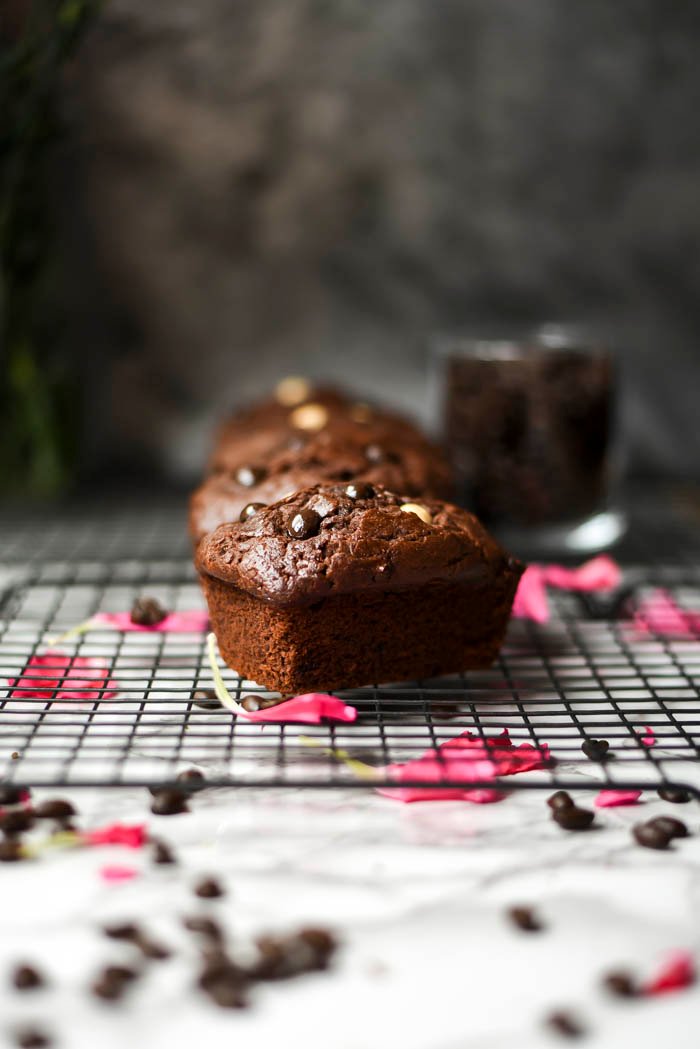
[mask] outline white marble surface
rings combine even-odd
[[[623,1002],[607,998],[598,985],[602,972],[628,965],[644,976],[654,972],[674,947],[700,948],[700,835],[658,854],[635,846],[628,831],[642,807],[601,811],[596,832],[568,835],[551,822],[542,793],[514,794],[498,805],[478,806],[457,802],[402,805],[367,791],[206,791],[193,799],[191,813],[166,818],[150,815],[147,791],[71,791],[85,829],[114,820],[143,821],[173,844],[181,860],[178,867],[153,867],[148,854],[115,847],[47,854],[35,862],[0,866],[0,1045],[11,1045],[13,1027],[28,1018],[47,1027],[61,1046],[80,1049],[201,1045],[261,1047],[287,1045],[318,1049],[527,1049],[566,1044],[543,1028],[542,1017],[554,1007],[572,1007],[586,1022],[590,1049],[698,1048],[700,988],[653,1000]],[[332,972],[257,989],[249,1012],[218,1010],[194,988],[195,942],[179,923],[182,915],[201,912],[218,916],[239,943],[262,930],[290,930],[302,923],[329,923],[344,944]],[[119,918],[139,920],[177,951],[170,961],[151,963],[146,977],[122,1004],[103,1004],[85,992],[98,965],[131,957],[130,948],[100,936],[100,923]],[[21,959],[38,964],[51,979],[51,989],[20,995],[6,983],[10,966]],[[548,928],[536,936],[517,931],[504,918],[505,907],[520,903],[536,905]],[[672,806],[651,795],[643,805],[644,817],[672,811],[700,833],[698,805]],[[200,901],[191,892],[193,881],[210,872],[222,877],[229,891],[224,900]],[[105,885],[96,872],[106,862],[133,863],[141,873],[133,882]],[[36,790],[37,800],[56,794]]]

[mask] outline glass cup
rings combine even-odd
[[[615,419],[616,368],[611,354],[604,344],[574,328],[549,325],[519,339],[441,338],[436,345],[440,422],[458,482],[458,501],[474,511],[509,548],[523,556],[592,552],[611,546],[625,531],[625,517],[614,503],[619,466]]]

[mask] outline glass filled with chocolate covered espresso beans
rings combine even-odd
[[[625,519],[617,500],[620,465],[615,409],[617,370],[613,355],[605,343],[576,327],[547,325],[517,338],[442,337],[434,342],[434,354],[438,410],[443,435],[456,475],[460,502],[475,512],[514,553],[532,557],[558,553],[589,553],[609,547],[625,532]]]

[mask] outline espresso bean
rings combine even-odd
[[[242,466],[236,471],[235,478],[238,484],[244,487],[252,487],[260,483],[266,477],[266,470],[261,467],[247,466]]]
[[[583,1028],[576,1018],[570,1013],[559,1009],[548,1016],[546,1021],[548,1026],[554,1031],[563,1037],[574,1039],[582,1037],[585,1033]]]
[[[547,799],[547,805],[553,810],[558,810],[575,807],[575,804],[569,793],[563,790],[558,790]]]
[[[130,967],[121,965],[110,965],[105,967],[104,971],[104,975],[107,979],[114,980],[120,980],[126,983],[132,982],[139,978],[140,974],[138,971]]]
[[[203,709],[212,710],[221,709],[221,704],[213,689],[201,689],[194,692],[192,699],[193,704]]]
[[[246,711],[251,713],[277,705],[279,700],[272,699],[267,697],[252,695],[247,695],[241,698],[241,705]]]
[[[242,523],[246,521],[257,513],[267,505],[261,502],[250,502],[244,506],[239,515],[239,519]]]
[[[149,597],[138,597],[133,605],[130,614],[130,619],[134,624],[144,626],[151,626],[156,625],[163,621],[169,613],[156,599]]]
[[[634,978],[630,973],[623,971],[613,971],[604,976],[602,982],[604,987],[612,994],[618,997],[628,998],[637,996],[639,993],[639,988]]]
[[[211,899],[221,897],[225,895],[225,891],[217,880],[213,878],[204,878],[199,881],[194,888],[194,892],[197,897]]]
[[[587,739],[582,743],[581,748],[584,754],[591,760],[598,763],[602,763],[607,759],[609,750],[609,741],[602,739]]]
[[[369,484],[358,482],[354,482],[347,485],[344,490],[345,494],[352,500],[360,500],[373,498],[375,494],[374,488]]]
[[[648,826],[656,827],[671,838],[684,838],[689,836],[689,832],[686,824],[680,820],[670,816],[663,816],[663,815],[651,819],[647,823]]]
[[[566,830],[577,831],[581,831],[589,829],[593,823],[595,814],[589,810],[582,809],[574,805],[569,807],[557,809],[552,811],[552,817],[559,826]]]
[[[690,791],[680,788],[662,788],[657,791],[660,798],[665,801],[677,804],[684,804],[689,802],[692,796]]]
[[[205,989],[207,994],[216,1005],[222,1008],[242,1009],[247,1007],[249,1003],[247,996],[242,986],[235,984],[223,979],[209,980]]]
[[[317,512],[308,508],[305,508],[294,513],[288,521],[287,530],[291,538],[303,540],[310,538],[317,534],[321,523],[321,517]]]
[[[18,862],[25,859],[20,842],[13,839],[0,841],[0,862]]]
[[[0,830],[9,838],[16,837],[31,829],[35,824],[35,820],[33,812],[29,810],[12,810],[0,814]]]
[[[32,1027],[25,1027],[18,1031],[15,1038],[16,1045],[23,1049],[43,1049],[53,1044],[50,1036],[38,1028]]]
[[[189,791],[197,791],[206,788],[206,780],[202,772],[195,768],[189,768],[179,773],[176,778],[177,781],[187,785]]]
[[[641,823],[634,826],[632,830],[633,837],[638,844],[644,847],[652,849],[661,850],[668,848],[672,837],[664,830],[660,827],[654,826],[650,823]]]
[[[523,906],[516,906],[510,908],[507,913],[510,920],[514,925],[523,931],[530,932],[536,932],[541,931],[543,927],[541,922],[532,908]]]
[[[95,980],[91,986],[91,990],[94,995],[106,1001],[118,1001],[123,997],[126,989],[126,984],[123,980],[117,979],[110,979],[103,975]]]
[[[68,801],[61,799],[52,799],[41,803],[33,808],[33,812],[37,819],[51,819],[59,822],[63,822],[76,815],[76,811],[73,805]]]
[[[171,957],[171,951],[163,945],[145,935],[141,935],[135,942],[135,944],[144,956],[152,960],[165,960]]]
[[[297,937],[319,954],[327,955],[332,953],[337,947],[337,941],[334,935],[328,929],[317,927],[306,927],[301,929]]]
[[[39,971],[32,966],[25,964],[16,967],[12,975],[12,983],[17,990],[29,990],[43,987],[45,983],[44,979]]]
[[[177,860],[174,853],[169,845],[165,842],[161,840],[152,840],[153,850],[153,863],[160,865],[169,865],[176,864]]]
[[[162,789],[156,794],[151,805],[151,812],[158,815],[166,816],[188,812],[189,810],[186,800],[181,791],[173,789]]]

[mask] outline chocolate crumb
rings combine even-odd
[[[558,790],[547,799],[547,805],[553,810],[558,810],[575,807],[575,804],[569,793],[563,790]]]
[[[115,923],[103,927],[103,932],[108,938],[132,942],[136,941],[141,937],[142,932],[139,926],[134,923],[127,922]]]
[[[51,1045],[53,1040],[43,1031],[34,1027],[26,1027],[19,1030],[16,1034],[15,1040],[20,1049],[42,1049]]]
[[[59,822],[63,822],[76,815],[76,811],[73,805],[68,801],[61,799],[50,799],[34,807],[34,814],[37,819],[52,819]]]
[[[17,990],[28,990],[40,988],[45,985],[45,980],[39,971],[32,966],[25,964],[21,964],[16,967],[12,975],[12,983]]]
[[[29,794],[28,789],[4,783],[0,783],[0,806],[20,804]]]
[[[514,925],[523,931],[530,932],[537,932],[543,930],[543,925],[532,908],[525,906],[515,906],[510,908],[507,913],[510,920]]]
[[[223,942],[224,938],[223,931],[218,923],[209,917],[196,915],[183,918],[183,926],[189,931],[203,936],[212,942],[219,943]]]
[[[151,842],[153,846],[153,863],[161,865],[170,865],[178,863],[176,857],[170,846],[165,842],[158,839]]]
[[[157,792],[151,805],[151,812],[158,815],[166,816],[188,812],[189,810],[186,800],[182,792],[174,789],[164,789]]]
[[[571,1013],[561,1010],[550,1013],[546,1020],[548,1026],[554,1031],[564,1037],[573,1039],[582,1037],[585,1032],[583,1028],[578,1021]]]
[[[627,998],[634,997],[640,993],[638,985],[632,975],[625,971],[613,971],[604,975],[602,982],[605,989],[615,996]]]
[[[149,597],[139,597],[133,604],[130,614],[130,619],[134,624],[144,626],[153,626],[158,624],[164,620],[169,613],[156,599]]]
[[[197,884],[194,889],[194,893],[199,897],[209,899],[221,897],[225,895],[225,891],[217,880],[213,878],[203,878]]]
[[[176,780],[186,785],[190,791],[202,790],[206,785],[206,778],[200,770],[195,768],[188,768],[177,775]]]
[[[0,830],[9,838],[13,838],[22,834],[31,829],[36,823],[32,810],[13,810],[5,812],[0,815]]]

